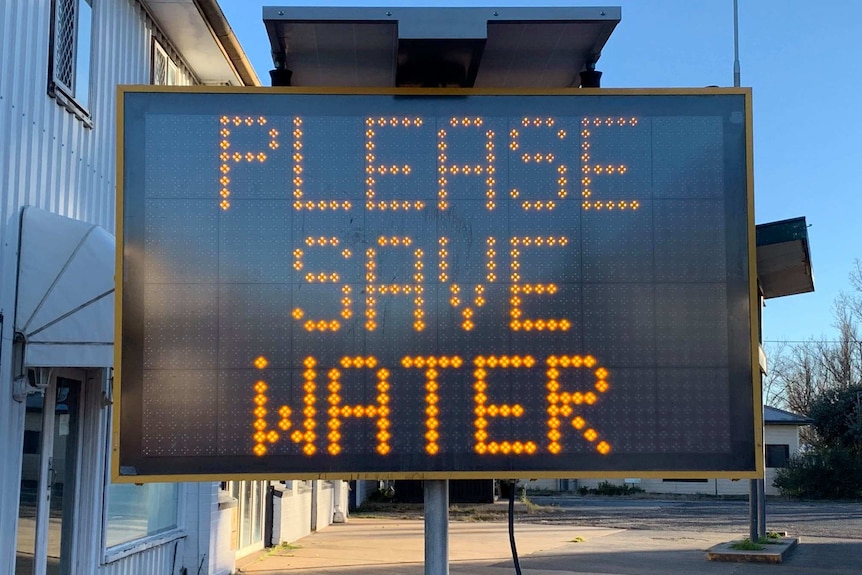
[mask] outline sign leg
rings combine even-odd
[[[424,486],[425,536],[425,575],[449,575],[448,554],[448,531],[449,517],[448,513],[449,493],[449,485],[448,480],[425,480]]]
[[[759,539],[758,504],[758,497],[759,493],[756,479],[751,479],[749,485],[749,537],[750,541],[755,542]]]
[[[765,487],[765,480],[761,478],[756,480],[758,485],[758,508],[757,512],[758,518],[758,530],[760,537],[764,537],[767,535],[766,524],[766,510]]]

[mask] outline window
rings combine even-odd
[[[705,478],[670,478],[668,479],[663,479],[662,482],[674,482],[695,483],[705,483],[709,480]]]
[[[41,432],[37,430],[24,430],[23,453],[26,454],[39,454],[40,441],[41,437]]]
[[[87,110],[89,105],[90,65],[93,14],[92,5],[93,0],[54,0],[53,5],[50,56],[49,94],[81,118],[89,118]]]
[[[179,84],[179,67],[171,58],[161,44],[155,38],[153,39],[152,60],[152,69],[151,80],[152,84],[171,86]]]
[[[107,514],[105,536],[105,547],[111,547],[177,528],[178,484],[149,484],[139,485],[110,483],[107,490]]]
[[[789,445],[783,444],[767,444],[765,453],[766,457],[766,467],[778,468],[781,467],[786,467],[789,459]]]

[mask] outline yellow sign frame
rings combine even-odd
[[[448,472],[323,473],[292,473],[284,475],[255,473],[174,475],[120,475],[119,458],[122,440],[120,429],[122,378],[122,333],[124,222],[124,115],[125,94],[132,93],[247,94],[391,95],[396,96],[562,96],[600,96],[739,95],[744,96],[745,118],[745,147],[748,218],[748,258],[752,395],[754,418],[755,469],[751,471],[608,471],[563,473],[558,471],[548,472],[528,472],[530,478],[557,478],[572,474],[584,479],[637,477],[642,478],[709,479],[755,479],[765,477],[761,374],[759,364],[759,325],[754,208],[752,92],[750,88],[566,89],[437,89],[417,88],[387,89],[258,87],[243,87],[120,85],[117,90],[116,176],[117,186],[116,215],[115,336],[114,349],[114,397],[111,454],[112,481],[118,483],[296,479],[307,480],[415,479],[413,480],[511,478],[512,471]]]

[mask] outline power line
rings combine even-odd
[[[862,340],[826,340],[822,339],[820,340],[811,339],[806,340],[763,340],[762,343],[849,343],[862,344]]]

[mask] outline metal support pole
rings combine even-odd
[[[734,39],[734,51],[733,74],[733,87],[740,87],[741,83],[740,76],[739,47],[738,49],[738,0],[733,0],[733,17]]]
[[[765,537],[767,533],[766,528],[766,510],[765,487],[765,482],[763,478],[756,480],[758,485],[758,532],[761,537]]]
[[[448,480],[425,480],[424,486],[425,536],[425,575],[449,575],[448,552],[448,528],[449,518],[448,514],[449,492]]]
[[[756,479],[750,479],[749,500],[749,539],[753,542],[759,540],[759,534],[758,529],[759,525],[758,518],[758,493],[759,493]]]

